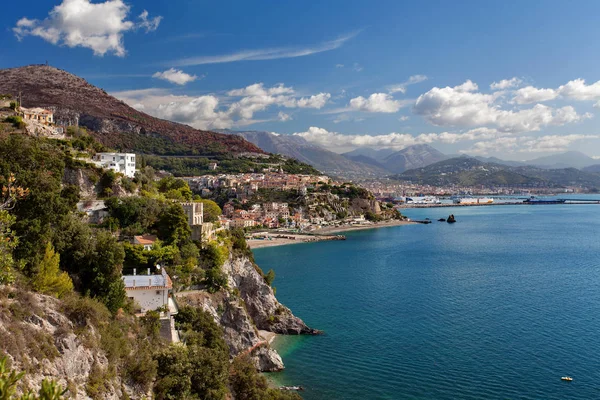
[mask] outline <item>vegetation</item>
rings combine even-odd
[[[89,225],[75,209],[80,196],[78,188],[62,183],[66,168],[90,168],[74,159],[74,149],[93,153],[98,144],[83,132],[74,132],[74,142],[41,139],[19,135],[10,135],[0,139],[0,279],[2,300],[10,297],[11,301],[0,301],[0,318],[11,318],[10,333],[0,338],[2,350],[16,359],[26,353],[37,359],[53,360],[61,355],[51,334],[31,330],[29,321],[51,316],[36,298],[52,299],[33,295],[28,289],[58,298],[52,302],[71,322],[57,328],[56,336],[73,331],[85,346],[106,355],[108,366],[94,364],[85,387],[86,396],[96,399],[105,398],[111,389],[107,383],[117,377],[146,391],[152,390],[156,399],[185,398],[224,399],[231,395],[244,399],[290,399],[298,396],[270,389],[248,361],[242,360],[230,365],[229,349],[223,338],[223,333],[211,315],[199,309],[182,307],[177,317],[177,324],[186,345],[163,345],[159,333],[159,313],[153,310],[140,319],[133,315],[133,305],[126,297],[122,275],[124,269],[151,268],[159,264],[178,277],[179,284],[203,284],[211,293],[227,289],[227,277],[221,269],[230,255],[252,257],[241,230],[219,234],[218,240],[202,245],[191,240],[187,218],[179,201],[194,198],[187,184],[180,179],[168,178],[155,182],[152,169],[145,166],[131,183],[140,194],[122,198],[113,197],[112,190],[121,178],[110,172],[96,175],[103,188],[109,215],[101,226]],[[0,363],[0,400],[11,398],[21,375],[10,372]],[[60,399],[66,392],[51,382],[45,382],[37,395],[30,394],[23,398]],[[150,250],[119,240],[137,234],[156,234],[159,239]],[[215,220],[221,210],[213,200],[197,199],[203,202],[208,220]],[[265,275],[256,267],[270,285],[275,277],[273,270]]]
[[[18,397],[15,396],[18,382],[26,375],[22,372],[18,373],[6,367],[7,357],[2,357],[0,360],[0,400],[61,400],[66,392],[66,390],[57,385],[55,381],[43,380],[37,394],[30,391]]]
[[[273,168],[277,170],[280,166],[283,172],[294,174],[301,174],[320,175],[320,172],[313,167],[309,165],[293,159],[287,159],[277,155],[273,155],[259,158],[243,157],[229,158],[221,156],[213,157],[176,157],[178,156],[165,157],[145,155],[143,159],[146,164],[158,170],[165,170],[177,176],[187,176],[217,174],[228,173],[242,173],[261,172],[266,169]],[[209,164],[216,161],[219,167],[215,170],[209,169]],[[160,153],[154,152],[154,154],[162,154]]]

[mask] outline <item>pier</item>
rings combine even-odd
[[[523,199],[523,201],[508,201],[489,203],[458,204],[454,203],[426,204],[404,204],[396,206],[400,209],[419,208],[432,208],[455,207],[483,207],[496,206],[519,205],[525,205],[529,206],[540,205],[572,205],[595,204],[600,204],[600,200],[584,199],[552,199],[537,201],[526,201],[529,199]]]

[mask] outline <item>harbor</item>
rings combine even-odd
[[[428,202],[416,202],[412,201],[399,204],[395,207],[399,209],[420,208],[460,207],[479,206],[495,206],[518,205],[554,205],[558,204],[569,205],[600,204],[600,200],[595,199],[573,198],[557,198],[535,197],[489,198],[481,198],[473,197],[449,199],[439,199],[432,197],[428,197]]]

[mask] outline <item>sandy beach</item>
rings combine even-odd
[[[327,234],[340,233],[352,231],[382,228],[389,227],[414,224],[416,223],[411,221],[395,220],[390,221],[385,221],[376,223],[368,224],[364,224],[357,225],[357,224],[326,227],[313,231],[314,233],[323,234]]]
[[[326,227],[312,231],[309,234],[280,232],[269,234],[270,239],[245,239],[251,249],[305,243],[330,240],[336,240],[335,236],[341,233],[351,231],[373,229],[405,225],[412,224],[415,222],[395,220],[369,224],[349,224],[336,226]],[[284,237],[275,237],[277,236],[286,236]]]

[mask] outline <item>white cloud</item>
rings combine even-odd
[[[244,50],[232,53],[212,56],[203,56],[191,57],[169,62],[166,64],[177,66],[187,66],[209,64],[225,63],[243,61],[251,61],[301,57],[309,55],[333,50],[339,48],[346,42],[359,34],[360,30],[347,35],[309,47],[283,47],[264,49],[248,50]]]
[[[408,120],[411,118],[408,116],[401,116],[399,119],[399,121],[403,122]]]
[[[562,96],[576,100],[592,100],[590,101],[600,100],[600,80],[590,85],[586,85],[584,79],[577,79],[568,82],[568,83],[559,87],[558,91]]]
[[[188,74],[180,70],[172,68],[162,72],[156,72],[152,77],[169,81],[169,82],[174,83],[180,85],[184,85],[190,82],[192,82],[198,79],[198,76]]]
[[[288,121],[292,119],[290,115],[285,113],[281,111],[278,113],[278,117],[279,121],[284,122]]]
[[[514,77],[510,79],[504,79],[498,82],[494,82],[489,86],[493,90],[503,90],[519,86],[522,82],[522,80],[516,77]]]
[[[502,95],[501,91],[490,94],[480,93],[476,84],[469,80],[458,86],[441,88],[435,87],[418,98],[413,109],[415,113],[422,116],[430,123],[440,126],[494,126],[505,132],[520,132],[537,131],[548,125],[561,125],[582,120],[591,117],[591,114],[578,115],[572,106],[568,106],[557,109],[540,104],[536,104],[533,108],[517,110],[502,110],[497,102]]]
[[[410,85],[419,83],[424,81],[428,79],[427,76],[423,75],[412,75],[414,76],[410,76],[408,80],[402,83],[395,85],[390,86],[387,90],[391,93],[401,92],[402,94],[406,93],[407,87],[408,86]]]
[[[512,100],[518,104],[525,104],[534,103],[552,100],[558,97],[558,93],[552,89],[539,89],[532,86],[527,86],[516,91],[514,99]]]
[[[360,64],[356,63],[354,63],[353,66],[353,70],[357,72],[360,72],[364,70],[364,66],[363,68]]]
[[[338,68],[344,68],[344,64],[336,64],[335,67]]]
[[[307,131],[303,132],[294,133],[294,135],[300,136],[309,141],[334,151],[344,151],[360,147],[369,147],[378,149],[385,148],[401,149],[407,146],[417,144],[428,144],[436,142],[454,144],[462,141],[485,140],[497,137],[505,136],[506,134],[490,128],[479,128],[463,132],[455,133],[451,132],[433,133],[423,133],[418,135],[414,135],[406,133],[393,133],[376,135],[360,134],[345,134],[329,131],[323,128],[315,127],[310,127]]]
[[[139,28],[143,28],[147,32],[157,29],[162,17],[148,18],[148,12],[144,10],[137,19],[141,20],[137,23],[126,19],[131,8],[121,0],[110,0],[100,3],[93,3],[89,0],[63,0],[63,2],[52,9],[47,18],[41,21],[25,18],[21,18],[12,30],[20,41],[26,36],[36,36],[56,45],[64,45],[68,47],[82,47],[92,49],[95,55],[102,56],[108,52],[122,57],[126,54],[123,38],[125,32]]]
[[[596,139],[600,138],[600,135],[568,134],[570,135],[556,135],[509,137],[499,137],[492,140],[477,142],[471,148],[459,151],[462,153],[484,155],[491,153],[541,153],[560,152],[568,150],[569,145],[576,141]]]
[[[143,11],[138,17],[141,21],[138,23],[138,27],[143,29],[147,32],[155,31],[158,27],[163,17],[162,16],[158,16],[151,19],[148,19],[148,15],[149,15],[148,11],[144,10]]]
[[[296,101],[297,107],[302,108],[314,108],[319,109],[323,107],[332,96],[328,93],[319,93],[319,94],[311,96],[307,98],[301,98]]]
[[[393,99],[391,95],[384,93],[375,93],[366,98],[361,96],[351,99],[349,103],[350,110],[385,113],[395,113],[404,105],[403,102]]]
[[[600,108],[600,101],[596,102],[598,103],[595,103],[593,107],[596,108]]]
[[[255,114],[267,110],[271,107],[298,108],[309,108],[318,109],[324,106],[331,96],[327,93],[320,93],[316,95],[305,97],[296,96],[294,89],[283,84],[279,84],[272,87],[265,87],[263,83],[258,83],[242,88],[227,91],[228,98],[222,99],[214,95],[195,96],[175,95],[166,90],[154,88],[113,93],[114,96],[137,108],[157,117],[187,124],[200,129],[230,128],[236,126],[243,126],[264,121],[254,119]],[[270,120],[286,121],[292,119],[289,115],[280,111],[275,118],[274,114]]]

